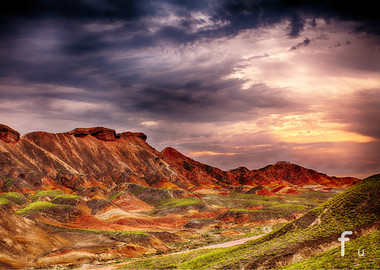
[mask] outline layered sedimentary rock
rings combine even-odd
[[[18,141],[20,137],[20,133],[6,125],[0,124],[0,140],[1,140],[7,143],[14,143]]]
[[[110,129],[102,127],[96,127],[92,128],[78,128],[64,134],[73,135],[76,137],[84,137],[88,135],[95,137],[100,140],[109,141],[114,141],[116,138],[116,134],[115,130]]]

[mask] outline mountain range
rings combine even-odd
[[[262,186],[297,188],[312,185],[345,188],[357,183],[359,179],[351,177],[333,177],[287,162],[281,162],[256,170],[252,170],[242,167],[226,171],[198,162],[182,154],[173,148],[169,147],[160,152],[156,150],[146,142],[147,136],[142,133],[125,132],[117,133],[111,129],[101,127],[89,128],[77,128],[72,131],[63,133],[32,132],[20,137],[19,133],[8,126],[0,125],[0,159],[1,173],[0,188],[6,191],[13,190],[52,186],[69,188],[74,191],[81,187],[94,185],[106,187],[124,182],[135,183],[151,187],[192,190],[199,189],[224,189],[235,186],[261,186],[261,193],[271,194],[267,189],[263,190]]]

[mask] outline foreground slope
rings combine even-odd
[[[15,212],[11,210],[9,206],[4,205],[0,205],[0,251],[0,268],[4,269],[17,268],[29,266],[30,260],[45,252],[63,247],[68,241],[55,235],[51,235],[33,222],[16,214]]]
[[[36,222],[15,213],[9,205],[0,205],[0,269],[22,269],[34,267],[46,268],[56,264],[77,265],[98,261],[115,259],[121,257],[125,258],[138,256],[142,254],[156,252],[156,251],[165,252],[169,250],[168,246],[161,240],[165,238],[166,233],[147,233],[131,231],[114,231],[79,229],[69,229],[45,224],[40,222]]]
[[[352,268],[359,269],[379,269],[380,253],[380,231],[378,230],[365,236],[359,237],[346,243],[345,246],[345,250],[346,254],[350,254],[350,258],[341,256],[341,248],[337,247],[333,249],[303,261],[288,266],[284,269],[339,269],[348,269]],[[359,251],[362,257],[354,255]]]
[[[380,175],[374,175],[357,184],[341,194],[313,209],[300,218],[261,238],[237,247],[217,249],[209,251],[200,251],[153,260],[144,261],[125,266],[125,268],[138,268],[163,267],[193,269],[215,269],[226,268],[257,269],[280,268],[307,260],[304,264],[294,265],[295,269],[302,266],[314,268],[316,266],[314,257],[319,255],[324,258],[331,255],[338,256],[336,253],[340,246],[338,239],[343,231],[354,231],[351,237],[353,248],[348,246],[346,256],[335,261],[331,261],[329,265],[316,265],[325,268],[350,268],[361,267],[380,268],[378,251],[379,241],[377,237],[380,226]],[[366,249],[366,254],[358,264],[356,247]],[[365,242],[365,238],[370,241],[363,247],[360,243]]]

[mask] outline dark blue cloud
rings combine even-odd
[[[149,14],[151,10],[149,7],[149,1],[142,0],[136,1],[110,0],[97,0],[93,1],[77,0],[58,0],[53,2],[48,0],[21,0],[16,2],[10,2],[6,5],[2,5],[0,15],[6,17],[15,17],[37,19],[35,18],[78,19],[82,20],[89,19],[119,19],[130,20],[137,19],[142,16]]]
[[[270,88],[263,84],[252,85],[250,89],[241,90],[241,81],[235,79],[225,80],[221,81],[220,76],[210,80],[206,83],[202,82],[185,82],[182,84],[177,80],[172,80],[166,85],[151,85],[134,92],[125,91],[126,97],[126,103],[133,104],[127,110],[143,113],[146,117],[161,120],[181,121],[192,122],[207,122],[245,120],[253,120],[256,111],[261,110],[267,110],[273,112],[295,111],[295,108],[304,109],[302,105],[292,100],[283,89],[276,89]],[[119,107],[124,108],[122,100]],[[202,76],[200,71],[199,76]]]
[[[226,0],[218,13],[219,18],[226,19],[231,22],[231,31],[251,28],[279,23],[285,20],[291,21],[288,32],[289,36],[296,37],[301,33],[305,25],[305,19],[314,19],[312,22],[316,24],[315,18],[319,18],[327,20],[333,19],[347,21],[355,21],[359,23],[356,30],[361,31],[368,31],[376,34],[380,34],[380,22],[379,17],[376,11],[376,3],[372,1],[368,0],[361,2],[354,1],[332,0],[317,1],[309,0],[268,0],[258,0],[252,1],[240,0],[232,1]]]
[[[3,24],[10,23],[16,18],[38,19],[75,20],[81,22],[95,20],[108,20],[137,21],[143,18],[155,16],[167,16],[168,12],[173,12],[180,16],[187,17],[190,21],[184,21],[183,24],[191,24],[191,18],[190,13],[194,11],[200,11],[207,14],[215,20],[221,20],[229,23],[229,27],[222,27],[209,32],[210,35],[223,34],[233,34],[241,30],[279,23],[286,19],[290,21],[289,36],[296,36],[304,29],[305,19],[312,18],[334,19],[361,22],[360,26],[357,30],[367,30],[379,34],[379,17],[377,13],[377,5],[375,1],[365,0],[359,2],[355,1],[331,0],[316,1],[310,0],[303,1],[295,0],[223,0],[219,1],[215,0],[185,0],[181,1],[169,0],[137,0],[133,1],[111,0],[98,0],[94,1],[76,0],[57,0],[53,2],[48,0],[22,0],[3,5],[0,11],[0,16]]]

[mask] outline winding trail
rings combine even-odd
[[[255,236],[240,239],[223,243],[206,246],[195,249],[188,250],[177,252],[161,255],[156,256],[155,258],[157,258],[165,256],[169,256],[173,255],[182,254],[198,250],[206,249],[219,248],[230,247],[239,245],[243,244],[248,241],[256,239],[261,237],[266,234],[263,234]],[[92,265],[92,268],[86,268],[86,265],[83,266],[77,269],[81,270],[93,269],[102,270],[114,270],[121,266],[126,265],[131,263],[133,262],[123,262],[125,263],[120,263],[112,265],[99,267],[100,268],[94,268]]]
[[[243,244],[248,241],[256,239],[264,235],[265,234],[261,234],[261,235],[254,236],[240,239],[223,243],[206,246],[194,249],[177,252],[163,255],[163,256],[167,256],[179,254],[187,253],[192,251],[205,249],[220,248],[229,247]]]

